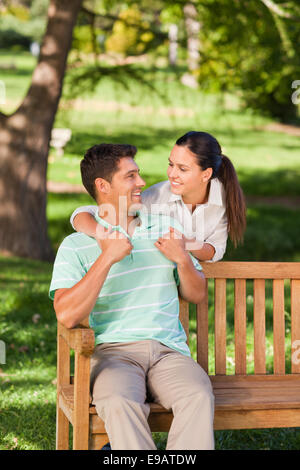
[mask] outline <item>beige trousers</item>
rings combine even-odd
[[[91,390],[98,415],[103,419],[112,450],[150,450],[156,449],[147,420],[150,411],[149,400],[153,401],[168,409],[172,409],[174,416],[168,437],[166,450],[209,450],[214,448],[213,422],[214,412],[214,397],[210,381],[206,373],[193,359],[175,351],[154,340],[145,340],[136,342],[124,343],[109,343],[98,345],[92,357],[91,382]]]

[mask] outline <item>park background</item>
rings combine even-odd
[[[297,86],[300,87],[300,58],[299,54],[300,8],[296,1],[255,0],[242,2],[235,0],[171,1],[84,1],[13,0],[0,2],[0,78],[1,82],[0,125],[0,339],[6,344],[6,362],[0,365],[0,450],[55,449],[56,381],[56,321],[52,303],[48,297],[54,255],[63,238],[73,231],[68,219],[76,207],[93,202],[81,187],[79,163],[86,149],[98,142],[130,143],[138,147],[137,161],[148,186],[166,179],[167,158],[177,138],[190,130],[201,130],[213,134],[220,142],[224,153],[232,159],[247,200],[247,227],[244,244],[235,249],[229,240],[224,260],[277,261],[300,261],[300,126]],[[221,431],[215,432],[217,449],[300,449],[300,429],[261,430]],[[55,30],[55,14],[61,8],[74,22],[66,69],[62,68],[63,87],[61,98],[58,90],[53,107],[50,101],[60,81],[53,84],[49,73],[34,76],[38,63],[51,65],[51,57],[45,53],[38,57],[48,21],[52,14],[51,38],[59,50],[68,47],[60,40],[61,29]],[[229,373],[234,373],[233,290],[229,285],[227,321],[227,366]],[[253,370],[253,297],[250,284],[247,288],[247,335],[248,371]],[[29,174],[22,166],[43,140],[47,142],[33,157],[44,164],[30,182],[39,188],[34,194],[28,185]],[[72,134],[62,153],[49,142],[52,128],[70,129]],[[272,318],[267,315],[266,333],[267,367],[272,372]],[[286,351],[290,353],[290,304],[287,298],[285,307]],[[195,310],[191,308],[191,349],[195,355]],[[159,448],[164,448],[167,435],[156,433],[155,439]],[[272,289],[267,285],[267,310],[271,311]],[[213,321],[210,325],[210,351],[213,352]],[[33,212],[42,216],[35,225]],[[7,145],[7,135],[13,136],[11,145]],[[43,121],[51,107],[52,116]],[[214,366],[210,355],[210,373]],[[16,193],[20,194],[19,200],[13,198]],[[52,11],[47,17],[49,3]]]

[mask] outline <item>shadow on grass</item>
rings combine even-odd
[[[300,196],[300,166],[292,169],[291,167],[287,168],[265,170],[261,169],[239,169],[238,174],[239,180],[244,192],[246,195],[265,196],[281,196],[285,197],[292,196]]]
[[[247,227],[244,239],[244,243],[236,248],[232,244],[230,240],[228,242],[224,260],[249,261],[300,261],[300,240],[298,235],[300,230],[300,208],[297,210],[278,207],[260,206],[248,207],[247,214]]]
[[[118,143],[135,145],[138,149],[138,157],[142,151],[154,149],[156,145],[164,146],[169,145],[171,151],[171,146],[175,144],[176,140],[182,135],[191,129],[184,127],[176,129],[176,133],[173,129],[157,129],[149,127],[142,127],[135,126],[135,130],[130,129],[120,132],[112,133],[111,129],[106,130],[102,129],[92,132],[83,132],[77,131],[65,148],[65,152],[81,156],[85,150],[94,145],[105,141],[111,143]]]
[[[84,132],[77,128],[72,137],[65,147],[65,154],[76,154],[80,159],[86,149],[98,143],[104,142],[129,144],[137,146],[138,150],[138,157],[144,151],[154,150],[156,146],[167,147],[169,153],[177,139],[189,131],[196,130],[208,132],[215,136],[220,141],[230,139],[230,146],[239,148],[251,146],[245,139],[245,129],[237,129],[229,127],[225,129],[215,128],[208,128],[198,123],[191,125],[190,123],[185,126],[157,127],[142,124],[125,127],[120,133],[120,128],[105,128],[91,127],[89,132]],[[247,136],[252,133],[256,136],[250,138],[256,142],[252,144],[253,147],[257,147],[257,135],[261,135],[262,141],[265,145],[266,137],[265,131],[247,130]],[[274,141],[274,136],[269,134],[270,146],[278,147],[278,143]],[[300,145],[296,144],[289,147],[296,150]],[[122,116],[123,111],[120,111],[120,116]]]

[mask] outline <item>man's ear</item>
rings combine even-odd
[[[110,183],[106,180],[102,178],[97,178],[96,177],[95,182],[96,191],[100,193],[108,194],[110,191],[111,187]]]

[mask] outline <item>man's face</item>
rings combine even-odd
[[[127,205],[127,212],[130,207],[140,205],[141,203],[141,190],[146,184],[139,174],[139,168],[135,161],[130,157],[124,157],[120,159],[117,172],[113,176],[110,185],[109,199],[116,209],[122,209],[126,203]]]

